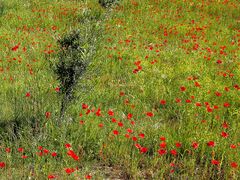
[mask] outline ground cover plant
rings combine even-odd
[[[240,55],[239,51],[240,41],[240,3],[236,0],[228,1],[224,0],[214,1],[154,0],[88,1],[66,0],[0,0],[0,50],[0,179],[144,179],[239,179],[240,147],[240,102],[239,98],[240,82]]]

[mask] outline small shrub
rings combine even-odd
[[[78,17],[78,21],[82,24],[84,25],[84,23],[92,22],[93,24],[93,22],[97,23],[97,22],[102,20],[104,18],[104,14],[102,9],[100,9],[93,11],[91,9],[87,8],[88,9],[84,9],[83,13]]]
[[[0,1],[0,15],[1,17],[4,13],[5,7],[3,1]]]
[[[82,29],[74,30],[68,34],[58,41],[59,47],[60,45],[60,50],[58,54],[58,61],[54,67],[54,71],[57,76],[57,78],[60,82],[60,91],[63,96],[60,113],[60,119],[63,119],[67,106],[72,99],[73,101],[74,95],[74,91],[76,86],[79,81],[83,76],[87,69],[88,64],[90,63],[96,51],[97,47],[97,40],[99,37],[100,28],[99,24],[94,21],[91,21],[88,16],[88,20],[84,24]]]
[[[60,40],[58,42],[60,46],[60,51],[58,55],[59,59],[59,60],[56,65],[54,71],[57,76],[57,77],[60,82],[60,86],[61,94],[63,94],[63,98],[61,106],[61,110],[60,115],[62,119],[63,117],[65,112],[66,106],[73,98],[73,90],[76,85],[78,80],[83,74],[86,70],[87,64],[87,62],[84,56],[85,54],[85,49],[81,46],[83,46],[83,40],[80,34],[80,31],[77,31],[77,30],[70,33],[64,37]]]
[[[107,8],[112,6],[118,3],[120,1],[118,0],[99,0],[99,3],[102,7]]]
[[[56,73],[61,83],[61,92],[65,94],[70,98],[73,94],[71,92],[77,81],[80,76],[85,72],[87,64],[83,56],[85,51],[81,46],[80,38],[81,40],[80,34],[78,31],[74,31],[68,35],[61,40],[59,42],[61,49],[60,53],[59,54],[59,61],[56,67],[55,73]]]

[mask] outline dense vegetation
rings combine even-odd
[[[187,179],[239,179],[240,147],[240,103],[239,99],[240,81],[240,55],[239,51],[240,41],[239,17],[240,7],[238,0],[205,1],[147,0],[98,1],[48,0],[0,0],[0,51],[0,179],[23,179],[27,178],[42,179],[105,179]]]

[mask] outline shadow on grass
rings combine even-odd
[[[12,120],[8,121],[6,121],[2,120],[0,123],[0,140],[7,140],[12,142],[17,140],[18,139],[24,135],[22,134],[26,134],[33,136],[33,137],[37,136],[40,132],[40,122],[34,117],[21,117],[19,116]]]

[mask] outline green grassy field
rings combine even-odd
[[[96,0],[0,0],[0,151],[0,179],[239,179],[240,149],[240,54],[240,3],[236,0],[192,1],[176,0],[122,0],[117,5],[107,8],[102,7]],[[64,98],[64,86],[58,78],[65,73],[56,74],[55,68],[64,60],[73,57],[71,47],[61,47],[59,44],[78,29],[88,41],[81,44],[82,56],[88,61],[86,71],[79,79],[73,90],[74,96],[66,105],[63,117],[61,109]]]

